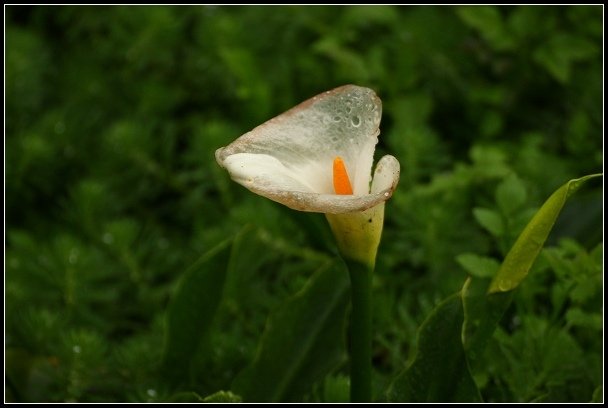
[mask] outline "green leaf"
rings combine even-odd
[[[176,386],[188,379],[190,372],[190,363],[201,342],[207,334],[222,297],[233,240],[229,239],[221,243],[200,257],[184,274],[178,284],[177,289],[168,308],[166,340],[161,365],[161,377],[171,386]]]
[[[569,325],[589,328],[589,329],[601,331],[603,327],[603,317],[601,313],[596,313],[586,312],[579,308],[570,308],[566,313],[566,320]]]
[[[242,398],[239,396],[229,391],[219,391],[215,393],[204,398],[202,402],[209,403],[238,403],[242,402]]]
[[[323,388],[323,398],[322,402],[327,403],[350,403],[350,381],[349,376],[339,375],[337,376],[327,376],[324,381]]]
[[[483,38],[492,46],[497,50],[507,50],[511,48],[515,45],[512,36],[507,30],[503,21],[502,17],[498,8],[494,6],[468,6],[458,8],[457,13],[462,20],[468,25],[478,30]]]
[[[470,373],[461,340],[462,323],[464,319],[462,301],[460,294],[455,294],[447,299],[435,308],[431,314],[419,328],[417,338],[417,348],[412,362],[402,373],[395,378],[388,391],[388,401],[393,402],[482,402],[481,397],[476,385]]]
[[[489,293],[504,292],[515,289],[526,276],[539,253],[568,197],[576,191],[583,183],[592,178],[601,176],[601,174],[595,174],[576,179],[570,180],[551,195],[524,229],[507,255],[498,272],[490,286]]]
[[[345,317],[349,288],[348,277],[341,263],[333,262],[326,265],[310,279],[306,287],[274,312],[269,319],[256,357],[252,364],[240,373],[234,383],[233,389],[247,402],[264,402],[295,401],[311,388],[314,382],[318,381],[345,358],[344,335]]]
[[[502,181],[496,189],[496,202],[504,214],[512,214],[517,210],[525,203],[527,194],[523,183],[515,174],[511,174]]]
[[[600,403],[604,402],[603,395],[603,388],[602,386],[598,386],[594,391],[593,393],[591,402],[594,403]]]
[[[500,265],[498,261],[492,258],[480,256],[472,253],[465,253],[460,255],[456,258],[457,262],[472,276],[483,278],[493,277],[499,269]]]
[[[475,208],[473,211],[474,216],[480,225],[490,232],[493,236],[498,237],[503,236],[505,228],[503,220],[501,216],[498,212],[489,209],[483,208]]]
[[[597,283],[594,279],[588,278],[582,278],[573,288],[570,293],[570,299],[575,303],[580,304],[593,297],[596,293],[600,286],[598,281]]]
[[[598,47],[592,42],[581,36],[577,36],[565,33],[556,33],[549,38],[546,44],[544,44],[535,51],[534,56],[535,61],[541,65],[560,82],[565,83],[569,81],[572,65],[573,63],[586,60],[594,57],[599,51]]]
[[[179,392],[169,398],[167,402],[170,403],[199,403],[203,402],[203,398],[195,392]]]
[[[188,392],[180,392],[172,396],[167,402],[172,403],[238,403],[242,402],[242,398],[239,396],[229,391],[219,391],[203,398],[199,394],[195,392],[190,391]]]
[[[469,278],[465,283],[461,291],[464,313],[464,321],[462,331],[462,342],[468,358],[470,362],[480,357],[483,350],[487,342],[494,332],[498,323],[509,306],[512,299],[512,292],[488,294],[487,290],[490,283],[489,279],[485,279]]]

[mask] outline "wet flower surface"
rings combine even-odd
[[[372,181],[371,174],[375,146],[378,142],[379,128],[382,108],[381,101],[371,89],[350,85],[346,85],[318,95],[255,128],[227,146],[216,150],[216,158],[219,164],[227,170],[235,181],[254,192],[297,210],[333,214],[360,212],[375,206],[389,199],[399,179],[399,163],[393,156],[387,155],[378,162]],[[352,194],[336,191],[336,176],[334,163],[338,158],[346,171],[346,179],[352,187]]]

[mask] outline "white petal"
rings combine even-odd
[[[264,154],[238,153],[227,157],[222,163],[229,173],[232,179],[245,187],[259,191],[263,191],[268,189],[279,190],[287,190],[303,192],[315,192],[314,188],[306,184],[306,180],[301,180],[298,174],[287,168],[277,158]]]
[[[392,186],[390,186],[390,193],[384,190],[364,195],[341,195],[316,193],[313,188],[306,184],[308,180],[302,180],[299,173],[293,172],[272,156],[259,154],[239,153],[227,157],[222,163],[235,181],[254,192],[297,210],[302,211],[337,214],[362,211],[375,206],[387,200],[392,192]],[[379,163],[376,169],[377,180],[379,174],[384,178],[385,173]],[[381,163],[389,157],[396,161],[392,156],[385,156]]]
[[[333,159],[337,156],[342,156],[352,182],[355,195],[368,194],[373,154],[379,132],[378,128],[381,115],[381,101],[372,90],[352,85],[347,85],[324,93],[310,99],[248,132],[228,146],[217,151],[215,156],[222,167],[229,156],[241,153],[247,153],[271,156],[280,162],[283,167],[275,166],[275,170],[281,169],[281,175],[277,174],[277,185],[273,187],[272,173],[263,178],[265,185],[260,187],[245,185],[250,189],[260,191],[280,191],[280,185],[285,185],[285,177],[298,180],[301,184],[312,188],[315,193],[333,195]],[[255,179],[254,175],[247,176],[248,169],[243,168],[237,181]]]
[[[396,187],[399,180],[400,172],[400,165],[397,159],[390,155],[386,155],[378,162],[376,166],[372,183],[371,192],[372,194],[377,193],[382,193],[386,195],[388,192],[387,199],[388,199]]]

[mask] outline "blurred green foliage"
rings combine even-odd
[[[215,163],[214,152],[248,130],[317,93],[348,83],[372,87],[384,101],[379,151],[394,154],[402,164],[401,184],[387,205],[385,228],[374,284],[374,386],[379,397],[408,360],[419,324],[440,301],[460,288],[468,275],[481,276],[500,262],[538,206],[564,182],[603,168],[602,6],[416,7],[372,6],[193,7],[7,6],[5,32],[5,217],[5,381],[8,401],[239,401],[231,392],[233,380],[255,359],[268,317],[303,289],[333,257],[333,245],[322,215],[296,213],[236,186]],[[484,354],[472,371],[484,400],[586,402],[601,396],[602,372],[602,186],[594,181],[570,199],[529,277],[521,287]],[[160,376],[169,302],[178,293],[180,277],[204,254],[226,239],[234,240],[220,303],[202,344],[190,351],[190,371],[177,387]],[[347,361],[343,359],[294,400],[339,402],[348,396]]]

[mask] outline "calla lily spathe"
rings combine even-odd
[[[384,202],[390,198],[398,183],[400,167],[396,158],[388,154],[379,160],[372,179],[371,174],[374,152],[378,139],[382,106],[380,100],[371,89],[352,85],[346,85],[318,95],[304,102],[248,132],[229,145],[216,151],[216,161],[229,172],[232,179],[252,191],[296,210],[325,213],[335,237],[340,251],[345,258],[373,266],[382,231],[384,214]]]
[[[248,132],[229,145],[216,151],[217,162],[229,172],[232,179],[252,191],[296,210],[332,214],[359,212],[375,206],[387,200],[395,189],[399,178],[399,163],[393,156],[387,155],[378,162],[370,188],[371,172],[374,152],[378,139],[382,106],[380,100],[371,89],[350,85],[346,85],[318,95],[304,102]],[[346,165],[353,187],[353,195],[336,195],[333,186],[332,164],[336,157],[341,157]]]

